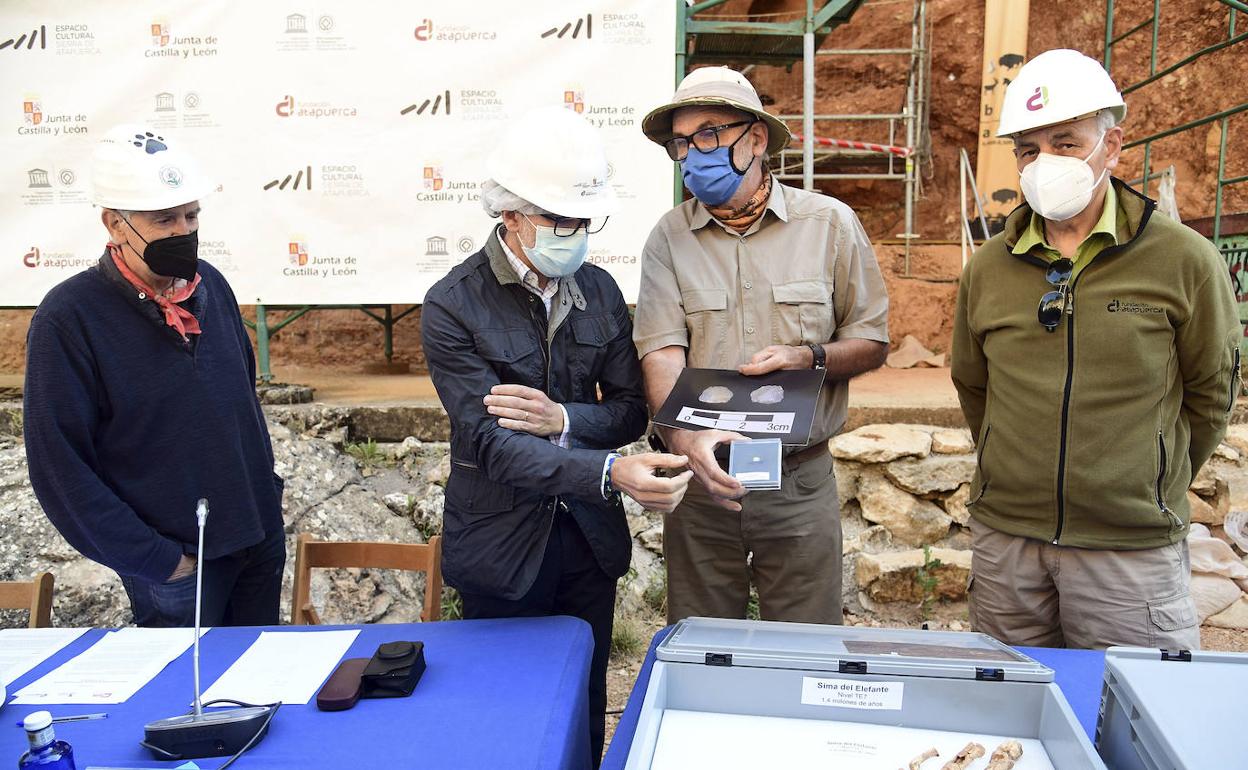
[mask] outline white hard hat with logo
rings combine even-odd
[[[546,211],[560,216],[591,219],[610,215],[617,210],[617,200],[612,186],[608,181],[609,168],[604,143],[599,132],[583,117],[565,107],[551,106],[533,109],[511,124],[487,161],[487,174],[503,187]]]
[[[1103,109],[1112,109],[1117,124],[1125,118],[1126,107],[1122,97],[1108,73],[1099,62],[1077,51],[1068,49],[1053,49],[1040,54],[1024,64],[1005,92],[997,136],[1004,137],[1039,128],[1093,115]]]
[[[202,167],[177,141],[150,127],[140,124],[123,124],[110,129],[97,144],[93,154],[91,176],[94,203],[103,208],[138,211],[157,211],[171,208],[198,200],[216,189]]]

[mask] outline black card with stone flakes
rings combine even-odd
[[[809,442],[814,418],[826,372],[822,369],[784,370],[751,377],[732,370],[685,368],[681,373],[671,393],[652,420],[658,425],[689,430],[718,429],[737,433],[752,439],[779,439],[784,446],[806,446]]]

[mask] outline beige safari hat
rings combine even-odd
[[[726,106],[750,113],[765,122],[769,129],[768,154],[775,154],[789,145],[792,136],[785,123],[764,110],[756,90],[744,75],[728,67],[717,66],[699,68],[688,74],[677,88],[671,102],[651,111],[642,121],[642,132],[652,141],[661,145],[673,137],[672,114],[676,109],[693,106]]]

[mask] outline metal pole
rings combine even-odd
[[[915,155],[916,141],[916,125],[919,72],[921,68],[919,29],[921,22],[922,0],[915,0],[912,15],[911,56],[906,95],[905,113],[906,145],[911,151],[905,158],[904,204],[904,276],[910,276],[910,247],[914,234]]]
[[[260,381],[266,384],[272,381],[273,376],[270,370],[270,352],[269,348],[270,334],[265,305],[257,304],[256,310],[257,359]]]
[[[383,326],[384,330],[383,341],[383,348],[384,354],[387,364],[392,363],[393,353],[393,329],[394,323],[392,315],[392,305],[385,305],[383,315]]]
[[[1161,0],[1154,0],[1153,24],[1152,35],[1150,59],[1150,67],[1149,74],[1152,75],[1156,73],[1156,69],[1160,20]]]
[[[856,55],[907,55],[912,54],[912,49],[908,48],[889,48],[867,49],[853,49],[821,48],[816,52],[816,56],[822,56],[845,55],[849,56]]]
[[[914,154],[912,151],[905,159],[904,205],[905,217],[905,257],[904,274],[908,277],[910,273],[910,243],[914,236],[913,217],[915,172]],[[912,82],[907,90],[907,115],[906,124],[907,147],[914,148],[915,144],[914,105],[914,85]]]
[[[1214,217],[1212,234],[1215,247],[1221,235],[1220,229],[1223,200],[1223,190],[1226,183],[1225,176],[1225,161],[1229,130],[1229,117],[1224,117],[1221,121],[1221,125],[1218,167]],[[1236,10],[1233,6],[1229,11],[1228,30],[1228,39],[1233,39],[1235,35],[1236,19]]]
[[[1219,146],[1219,153],[1216,186],[1215,204],[1212,237],[1216,247],[1221,234],[1220,227],[1220,221],[1222,213],[1226,150],[1228,140],[1229,124],[1229,118],[1223,118],[1220,125],[1221,131]]]
[[[1151,141],[1144,143],[1144,154],[1142,170],[1143,184],[1142,189],[1142,193],[1147,196],[1149,188],[1151,153]]]
[[[1105,45],[1103,60],[1105,69],[1111,72],[1112,60],[1113,36],[1114,20],[1114,0],[1106,0]]]
[[[966,166],[971,188],[975,201],[982,232],[985,241],[991,238],[984,211],[982,205],[982,200],[978,191],[977,184],[973,172],[970,171],[969,157],[964,148],[960,148],[961,162]]]
[[[814,22],[813,0],[806,0],[805,30],[803,36],[803,132],[804,136],[803,147],[803,188],[809,192],[814,189],[813,169],[814,157],[815,67]]]
[[[968,260],[968,236],[966,196],[967,177],[966,170],[966,165],[960,156],[959,162],[960,178],[959,194],[960,192],[960,206],[959,213],[961,237],[962,265],[964,269]]]
[[[676,7],[675,76],[675,87],[682,81],[686,73],[688,44],[686,28],[687,10],[685,4],[677,2]],[[682,201],[683,184],[680,165],[676,164],[673,170],[673,195],[674,205],[679,205]]]

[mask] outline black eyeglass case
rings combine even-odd
[[[406,697],[413,692],[426,668],[423,642],[400,641],[381,644],[361,674],[362,698]]]

